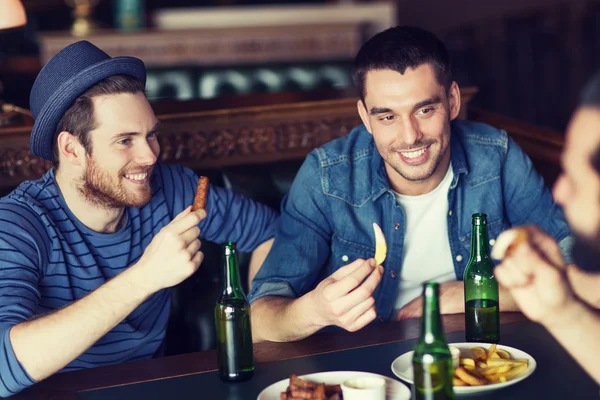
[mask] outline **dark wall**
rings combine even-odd
[[[412,21],[437,33],[446,43],[453,57],[455,78],[462,85],[473,85],[479,87],[480,91],[473,100],[473,106],[503,114],[524,121],[564,131],[570,115],[577,104],[580,88],[600,65],[600,2],[596,0],[532,0],[493,2],[486,2],[470,0],[424,0],[424,6],[434,8],[442,3],[447,4],[441,13],[418,13],[405,15]]]
[[[563,131],[577,102],[579,90],[585,81],[600,65],[600,0],[506,0],[500,1],[458,0],[398,0],[398,23],[408,23],[432,30],[444,40],[453,55],[455,77],[462,86],[478,86],[480,91],[473,100],[473,105],[531,123]],[[54,29],[68,29],[71,16],[64,0],[24,0],[30,15],[28,28],[0,34],[0,79],[6,86],[4,97],[22,106],[27,106],[29,92],[35,73],[8,72],[1,70],[2,63],[10,57],[25,54],[37,54],[36,32]],[[265,0],[258,1],[234,0],[145,0],[148,13],[162,7],[206,6],[239,4],[300,3],[305,1]],[[108,26],[112,24],[113,2],[100,0],[96,15],[100,21]],[[314,0],[306,2],[326,2]]]

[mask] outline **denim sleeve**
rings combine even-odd
[[[550,190],[542,178],[534,168],[530,159],[516,143],[509,136],[507,151],[502,173],[505,207],[508,219],[512,226],[517,226],[529,224],[534,224],[554,238],[560,245],[565,261],[571,260],[570,250],[571,246],[570,231],[563,214],[562,210],[554,201]]]
[[[273,246],[269,254],[252,282],[252,289],[248,296],[251,303],[259,298],[270,295],[294,298],[302,296],[316,286],[322,268],[330,254],[330,242],[332,231],[328,217],[330,211],[322,188],[320,166],[316,153],[311,152],[300,169],[289,192],[282,202],[280,219]]]

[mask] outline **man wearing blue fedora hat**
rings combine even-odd
[[[255,251],[255,262],[264,260],[274,234],[277,215],[266,207],[217,187],[209,187],[206,210],[192,212],[189,207],[194,198],[198,177],[186,168],[157,164],[159,124],[144,94],[146,72],[143,62],[133,57],[110,57],[89,42],[81,41],[64,48],[43,67],[32,88],[30,102],[35,121],[31,134],[31,152],[55,164],[40,180],[24,182],[0,202],[1,233],[0,240],[0,397],[9,396],[55,373],[149,358],[156,354],[164,338],[170,307],[170,291],[166,289],[178,284],[196,271],[203,259],[200,238],[215,242],[236,241],[241,251]]]

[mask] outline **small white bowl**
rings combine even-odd
[[[456,369],[459,365],[461,352],[459,351],[461,350],[456,347],[452,346],[449,346],[450,351],[451,351],[453,363],[453,368]]]
[[[386,382],[383,377],[365,376],[357,376],[343,382],[341,386],[344,400],[385,400],[386,396]]]

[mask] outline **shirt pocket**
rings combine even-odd
[[[488,236],[490,249],[494,245],[497,238],[503,231],[510,228],[510,224],[502,218],[488,223]]]
[[[330,271],[328,272],[332,273],[336,270],[344,266],[353,262],[357,259],[364,259],[373,258],[375,251],[374,247],[358,243],[342,238],[336,234],[332,235],[331,254],[331,258],[329,263]]]

